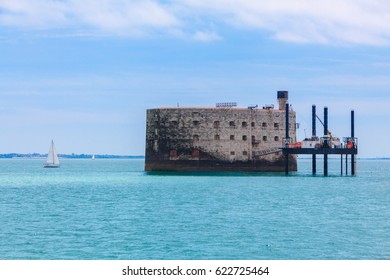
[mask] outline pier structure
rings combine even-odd
[[[317,155],[323,155],[323,172],[324,176],[328,176],[328,155],[340,155],[341,163],[341,175],[343,175],[343,155],[345,155],[345,174],[348,175],[348,154],[351,158],[350,168],[352,176],[356,174],[356,161],[355,156],[358,152],[358,142],[354,132],[354,110],[351,111],[351,133],[350,137],[344,137],[342,142],[339,138],[332,135],[328,128],[328,108],[324,106],[324,122],[316,115],[316,106],[312,105],[312,134],[311,138],[306,138],[301,142],[293,143],[292,139],[289,136],[288,130],[289,126],[288,108],[289,104],[287,102],[286,107],[286,133],[282,150],[285,157],[285,174],[289,174],[289,156],[302,154],[307,155],[312,155],[312,174],[317,174]],[[316,120],[318,119],[324,127],[324,134],[321,138],[316,135]]]

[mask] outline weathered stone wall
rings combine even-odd
[[[145,170],[237,170],[284,171],[284,158],[281,152],[275,152],[282,144],[286,129],[285,124],[285,111],[270,109],[251,109],[207,107],[198,108],[174,107],[172,108],[147,109],[146,153]],[[296,136],[296,115],[294,111],[290,111],[290,136],[295,142]],[[296,170],[296,158],[292,157],[290,164],[292,170]]]

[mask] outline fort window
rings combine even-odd
[[[220,140],[220,134],[219,136],[218,134],[214,136],[214,140]]]
[[[243,155],[246,156],[248,155],[248,152],[247,151],[243,151]]]
[[[234,135],[230,135],[230,140],[235,140],[235,139]]]
[[[275,129],[279,129],[279,123],[274,123],[274,127]]]
[[[277,136],[275,136],[274,139],[275,141],[279,141],[279,137]]]
[[[251,122],[251,127],[255,127],[255,122]]]
[[[199,141],[199,135],[193,135],[193,140],[195,141]]]
[[[193,125],[197,126],[198,124],[199,126],[199,121],[193,121]]]
[[[263,141],[267,141],[267,136],[263,136],[262,140],[263,138]]]
[[[232,151],[231,150],[230,155],[235,155],[235,153],[236,152]]]
[[[200,151],[196,149],[192,151],[192,157],[194,158],[198,158],[200,154]]]
[[[173,121],[171,122],[172,126],[177,126],[178,122],[177,121]]]
[[[230,121],[229,124],[230,127],[235,127],[235,122],[234,121]]]
[[[220,122],[218,121],[214,121],[214,125],[213,123],[214,128],[219,128],[220,124]]]
[[[175,150],[170,150],[170,157],[172,158],[176,158],[177,156],[177,151]]]
[[[242,138],[243,141],[246,141],[247,140],[247,136],[245,135],[243,135]]]
[[[265,122],[262,123],[262,128],[266,128],[267,127],[267,123]]]
[[[247,122],[242,122],[242,127],[247,127]]]

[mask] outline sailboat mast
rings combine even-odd
[[[51,150],[52,152],[53,164],[54,162],[54,144],[53,139],[51,144],[52,148]]]

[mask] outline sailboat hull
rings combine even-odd
[[[60,167],[60,165],[52,164],[44,164],[44,166],[42,167],[47,168],[56,168]]]

